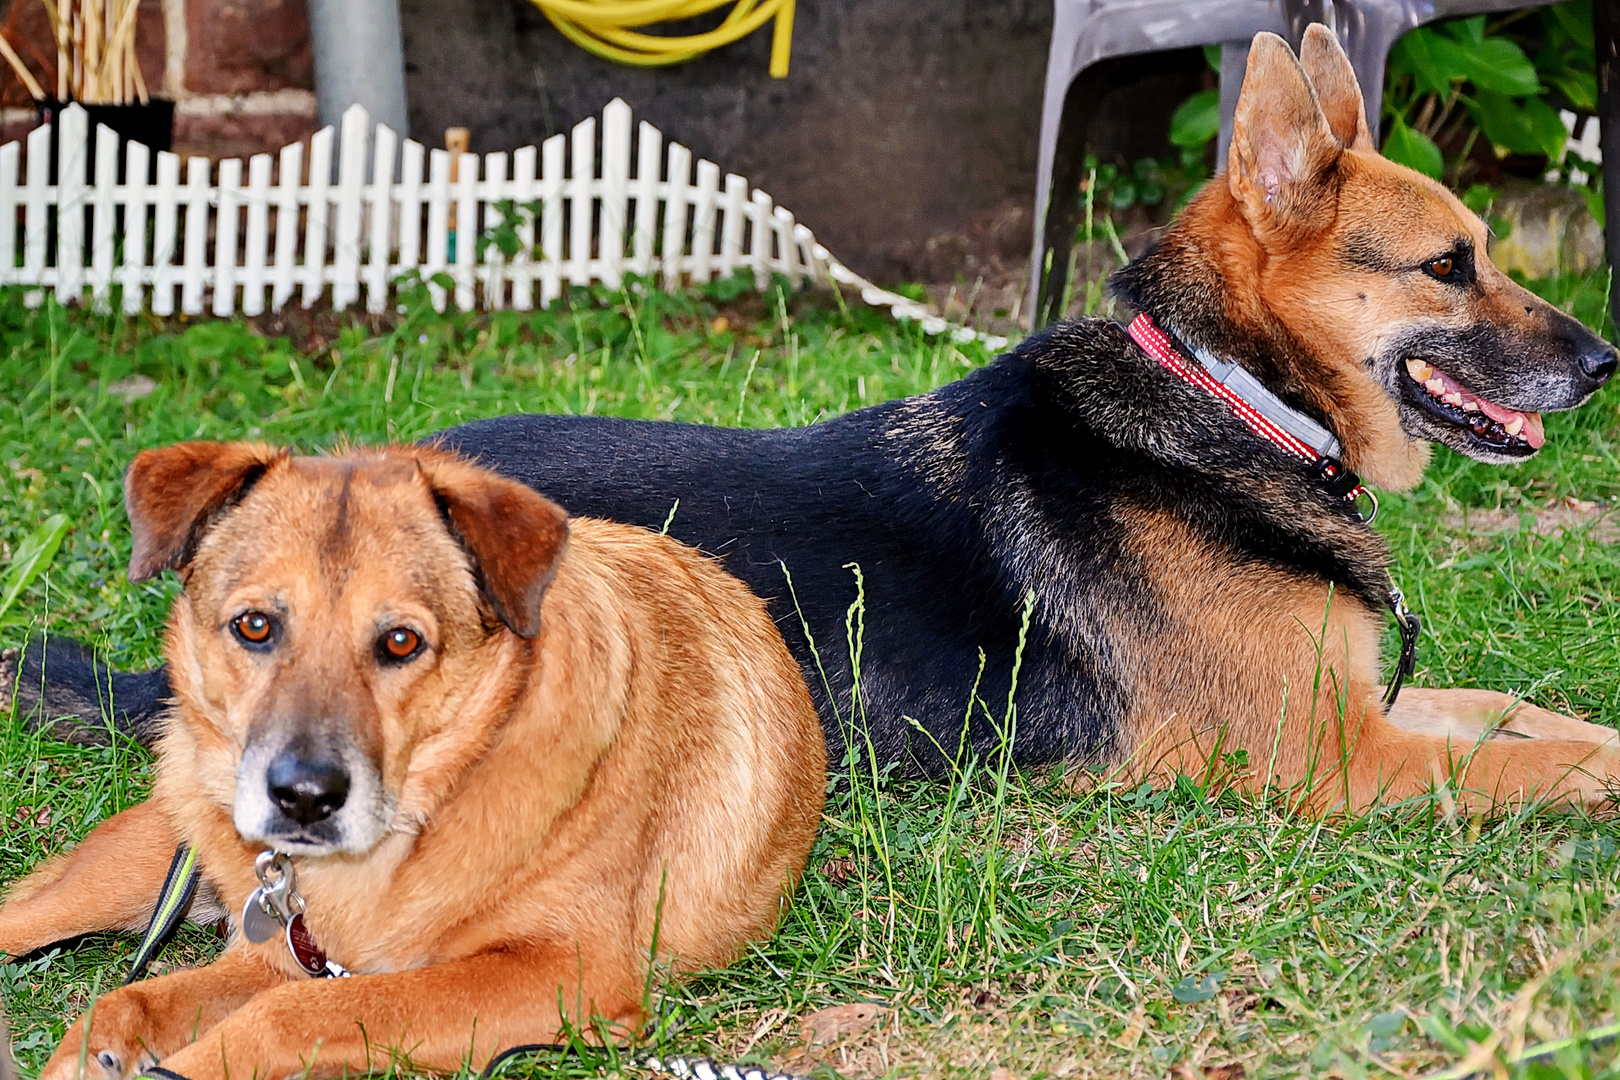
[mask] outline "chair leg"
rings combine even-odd
[[[1045,223],[1036,223],[1044,240],[1032,271],[1034,286],[1030,314],[1032,330],[1064,316],[1063,303],[1071,276],[1075,232],[1079,221],[1078,193],[1083,178],[1090,126],[1104,82],[1102,76],[1103,64],[1087,67],[1071,83],[1065,97],[1055,151]]]
[[[1613,281],[1614,269],[1620,266],[1620,5],[1600,2],[1593,5],[1595,38],[1598,68],[1599,106],[1608,260],[1611,272],[1610,311],[1615,327],[1614,336],[1620,340],[1620,289]]]
[[[1379,139],[1383,87],[1388,54],[1398,39],[1415,25],[1415,17],[1404,11],[1394,15],[1373,4],[1346,5],[1340,36],[1356,75],[1363,97],[1367,121],[1375,146]]]
[[[1237,101],[1244,81],[1251,41],[1222,42],[1221,49],[1221,65],[1219,75],[1219,103],[1220,119],[1215,166],[1217,174],[1225,168],[1228,158]]]

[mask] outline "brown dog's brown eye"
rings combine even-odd
[[[380,642],[380,650],[385,657],[391,660],[400,661],[408,659],[415,655],[421,646],[420,636],[409,628],[397,627],[386,632]]]
[[[234,632],[245,643],[251,645],[264,645],[270,640],[274,632],[274,621],[264,612],[250,611],[237,617],[232,624]]]
[[[1443,256],[1428,263],[1428,269],[1430,273],[1437,277],[1443,278],[1449,276],[1454,268],[1454,259],[1449,256]]]

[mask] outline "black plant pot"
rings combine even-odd
[[[155,180],[156,152],[169,150],[172,146],[174,101],[153,98],[147,104],[135,103],[122,105],[100,104],[82,104],[88,115],[88,149],[85,182],[93,182],[98,125],[105,125],[119,135],[121,139],[141,142],[154,152],[148,164],[148,181]],[[51,125],[49,184],[57,183],[59,115],[70,103],[44,98],[36,103],[39,123]],[[118,158],[117,183],[125,182],[125,160],[121,153]]]

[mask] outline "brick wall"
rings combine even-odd
[[[221,158],[274,150],[313,133],[317,116],[306,0],[141,0],[137,18],[137,48],[142,74],[150,93],[176,101],[175,150]],[[10,0],[0,21],[10,39],[48,91],[54,91],[55,48],[41,0]],[[0,64],[0,139],[19,138],[35,124],[28,94],[5,65]]]

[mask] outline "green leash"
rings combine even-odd
[[[151,919],[133,959],[129,973],[124,982],[126,986],[139,979],[157,953],[172,935],[182,920],[195,894],[200,875],[195,854],[187,845],[181,844],[176,849]]]

